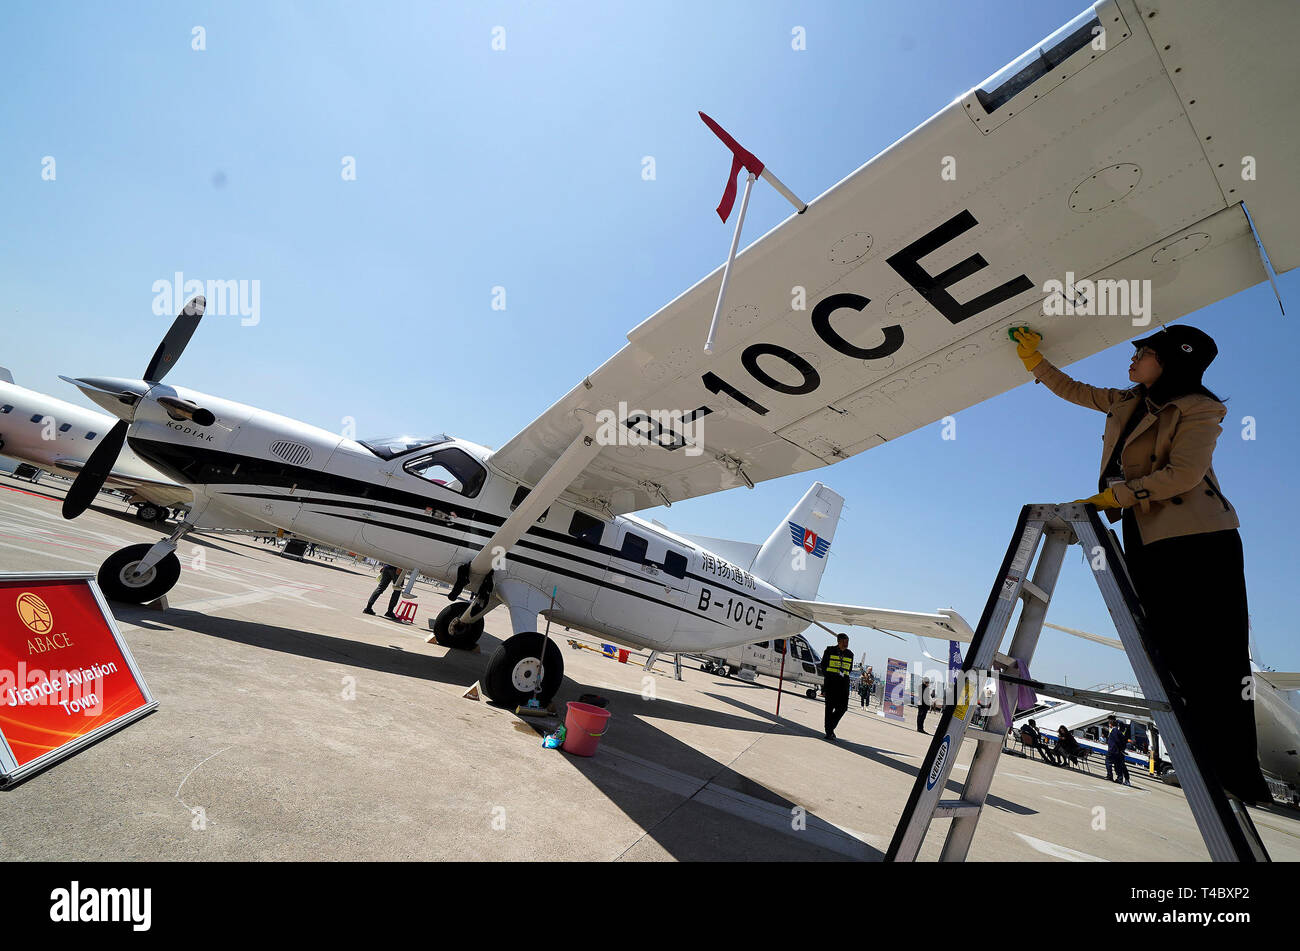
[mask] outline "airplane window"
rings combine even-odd
[[[471,498],[477,495],[486,475],[484,469],[466,453],[459,449],[448,448],[407,464],[404,469],[411,474]]]
[[[11,412],[13,408],[12,404],[7,404],[0,408],[0,413],[7,414]]]
[[[510,506],[511,512],[518,507],[528,495],[530,491],[527,487],[519,486],[515,493]],[[549,507],[535,520],[539,524],[544,523],[549,513]]]
[[[569,529],[569,534],[576,539],[585,544],[593,547],[599,545],[603,534],[604,523],[600,520],[582,512],[575,512],[571,521]]]
[[[785,654],[785,639],[777,639],[773,642],[775,651],[781,654]]]
[[[680,579],[684,579],[686,574],[687,561],[685,557],[678,552],[668,551],[665,556],[663,567],[666,573],[672,576]]]
[[[364,440],[359,440],[360,444],[380,458],[388,460],[407,453],[437,445],[450,441],[449,437],[444,434],[436,434],[428,437],[398,436],[390,436]]]
[[[68,432],[71,428],[71,423],[65,423],[60,426],[59,429],[60,432]]]
[[[87,432],[85,438],[88,440],[93,440],[97,436],[97,432]]]
[[[34,423],[40,423],[44,419],[43,415],[38,413],[33,415],[30,421]]]
[[[753,647],[761,649],[766,649],[770,646],[768,641],[754,643]]]
[[[646,539],[628,531],[624,538],[621,553],[622,558],[640,564],[644,562],[648,547],[648,543]]]

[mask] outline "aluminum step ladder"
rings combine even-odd
[[[1150,713],[1178,768],[1178,778],[1213,861],[1270,861],[1245,806],[1204,775],[1213,777],[1212,752],[1203,736],[1187,736],[1183,701],[1162,665],[1154,662],[1143,630],[1143,615],[1117,540],[1090,504],[1027,504],[1021,511],[1013,537],[963,663],[961,683],[969,690],[970,673],[993,671],[995,660],[1008,661],[997,653],[1018,602],[1024,604],[1007,654],[1028,664],[1032,659],[1066,552],[1072,544],[1081,544],[1145,697],[1105,698],[1106,705],[1132,713]],[[963,861],[967,855],[1016,709],[1005,710],[999,703],[989,715],[981,718],[976,698],[968,695],[949,700],[942,712],[929,749],[886,854],[885,861],[916,861],[933,818],[951,819],[940,861]],[[959,799],[941,799],[964,738],[979,741]],[[999,673],[1000,681],[1028,685],[1048,696],[1077,700],[1082,692]],[[1038,553],[1032,581],[1027,575]]]

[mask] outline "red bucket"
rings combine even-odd
[[[607,730],[607,721],[611,715],[609,711],[596,706],[579,702],[567,702],[566,726],[566,738],[561,748],[574,755],[589,756],[593,755],[599,744],[599,738],[603,736]]]
[[[630,653],[628,649],[618,649],[618,662],[625,664],[628,662],[629,653]]]

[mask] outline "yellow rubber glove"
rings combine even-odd
[[[1112,487],[1105,490],[1105,491],[1086,499],[1080,499],[1074,500],[1074,503],[1092,504],[1099,509],[1115,509],[1122,508],[1120,503],[1116,500]]]
[[[1017,343],[1017,354],[1023,363],[1027,371],[1032,373],[1035,367],[1042,361],[1043,357],[1038,351],[1038,347],[1042,340],[1042,336],[1027,327],[1017,327],[1010,330],[1010,335]]]

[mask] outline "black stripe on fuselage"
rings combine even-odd
[[[320,505],[342,507],[411,519],[490,538],[494,531],[469,524],[471,519],[499,526],[505,520],[490,513],[476,511],[466,516],[456,515],[464,524],[452,524],[427,514],[398,510],[371,503],[362,503],[347,499],[310,498],[301,500],[303,505]],[[615,564],[606,565],[567,551],[538,543],[526,537],[516,542],[517,546],[559,557],[599,570],[608,570],[633,579],[657,585],[662,583],[646,578],[638,572]],[[686,577],[760,604],[800,621],[811,623],[808,619],[778,604],[764,601],[751,592],[739,590],[712,578],[688,572]],[[614,559],[632,562],[621,550],[586,544],[570,536],[533,527],[528,529],[526,535],[533,535],[553,541],[603,553]],[[279,501],[283,501],[285,496],[271,493],[233,492],[225,494]],[[454,545],[464,545],[464,541],[430,534],[429,537]],[[351,518],[355,521],[374,524],[373,520]]]
[[[462,522],[479,521],[498,528],[506,518],[465,504],[454,507],[438,499],[361,480],[282,462],[200,446],[128,436],[128,443],[135,452],[176,481],[190,485],[266,485],[345,496],[349,499],[301,499],[301,503],[350,507],[445,526],[445,520],[423,512],[429,508],[449,515],[453,510]],[[637,580],[658,584],[617,565],[603,565],[580,556],[523,539],[516,544],[600,570],[609,570]],[[620,550],[582,542],[568,535],[532,525],[525,534],[559,543],[578,546],[615,559],[630,560]],[[688,573],[689,577],[749,599],[800,620],[807,620],[784,608],[718,582]],[[554,566],[562,574],[661,603],[697,618],[707,616]],[[459,540],[391,524],[393,528],[418,534],[453,545],[466,544]],[[251,492],[223,493],[285,502],[286,496]],[[492,533],[466,523],[460,530],[489,537]],[[419,509],[414,513],[388,508],[381,503]]]
[[[695,618],[701,618],[731,630],[739,630],[709,616],[638,591],[600,579],[596,579],[566,567],[515,553],[508,556],[510,560],[542,570],[554,572],[592,585],[598,588],[605,588],[683,613]],[[462,546],[471,551],[481,550],[452,537],[408,526],[387,522],[377,526],[387,529],[428,538],[454,547]],[[337,512],[324,512],[319,514],[370,525],[376,524],[373,520]],[[550,552],[537,546],[529,546],[562,557],[570,557],[561,552]],[[658,586],[652,579],[635,578]],[[316,500],[305,500],[305,504]]]
[[[304,505],[319,505],[345,508],[408,519],[487,538],[491,537],[494,531],[470,523],[471,519],[478,521],[491,521],[481,511],[469,516],[459,516],[461,524],[421,513],[408,512],[346,499],[305,498],[300,501]],[[523,537],[515,545],[567,559],[601,571],[609,570],[631,578],[658,585],[659,581],[645,578],[641,573],[615,565],[609,565],[560,549],[541,544]],[[283,501],[287,498],[283,494],[247,492],[228,492],[223,494],[243,497]],[[570,536],[556,536],[556,541],[591,551],[591,547]],[[449,544],[469,546],[462,540],[430,535]],[[625,561],[633,561],[618,551],[611,555]],[[375,524],[373,520],[352,518],[363,523]],[[536,534],[531,528],[527,534]],[[319,512],[315,514],[333,514]]]

